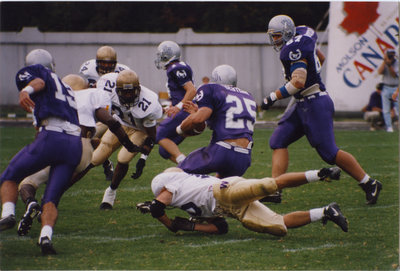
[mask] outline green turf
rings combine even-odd
[[[148,160],[142,178],[133,181],[128,175],[118,189],[116,202],[112,211],[100,211],[99,206],[107,183],[100,167],[94,169],[78,183],[65,193],[59,206],[59,218],[54,230],[53,243],[59,255],[43,257],[36,245],[41,226],[35,221],[29,236],[19,237],[16,233],[16,228],[0,233],[0,270],[21,269],[103,269],[130,269],[153,270],[164,269],[211,270],[219,269],[240,270],[294,270],[398,270],[399,256],[399,184],[399,158],[398,133],[359,131],[336,131],[336,139],[338,146],[354,155],[369,174],[383,182],[383,188],[377,206],[365,206],[365,195],[354,180],[344,173],[340,182],[316,183],[285,190],[282,204],[268,204],[275,212],[282,213],[319,207],[334,201],[338,202],[349,221],[349,232],[345,233],[332,223],[322,226],[319,222],[289,231],[288,235],[282,238],[251,232],[244,228],[235,220],[228,218],[230,229],[228,234],[221,236],[187,232],[173,234],[149,215],[144,215],[133,208],[137,202],[152,199],[150,184],[152,177],[173,164],[160,158],[156,147]],[[33,140],[33,128],[0,128],[0,169],[4,170],[12,156],[24,145]],[[267,146],[272,130],[256,130],[254,138],[253,162],[244,177],[267,177],[271,171],[271,151]],[[301,139],[289,148],[290,156],[289,171],[303,171],[327,166],[305,140]],[[180,146],[186,154],[195,148],[209,144],[210,131],[196,137],[189,138]],[[25,208],[20,200],[17,206],[17,219],[21,216]],[[182,210],[167,210],[168,215],[186,215]],[[42,187],[37,194],[44,193]],[[111,158],[116,161],[116,153]]]

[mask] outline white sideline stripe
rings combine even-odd
[[[206,244],[192,245],[194,244],[186,245],[184,246],[186,247],[194,247],[192,248],[204,247],[217,245],[226,244],[238,243],[243,242],[253,241],[255,239],[251,238],[249,239],[235,239],[224,241],[213,241]]]
[[[356,211],[360,210],[375,209],[380,209],[393,208],[397,208],[400,206],[398,205],[374,205],[372,206],[359,207],[349,208],[342,208],[346,211]]]
[[[85,240],[89,240],[93,241],[97,243],[105,243],[119,241],[123,241],[132,242],[144,239],[150,239],[158,236],[160,236],[155,234],[151,235],[145,235],[132,237],[124,238],[119,237],[101,236],[84,236],[74,235],[60,234],[56,234],[52,236],[55,240],[60,239],[67,239],[69,240],[76,239],[84,241]],[[3,238],[2,239],[1,241],[25,241],[29,239],[32,239],[37,240],[37,237],[31,238],[33,237],[26,237],[11,236]]]
[[[105,189],[82,189],[72,192],[68,192],[68,191],[63,195],[66,196],[75,196],[87,194],[103,194],[107,187],[103,188]],[[151,188],[147,186],[139,186],[141,187],[127,188],[120,188],[116,191],[118,192],[122,192],[120,191],[127,192],[131,192],[147,190],[151,191]]]
[[[296,249],[284,249],[283,252],[297,252],[317,250],[328,248],[332,248],[339,247],[349,246],[350,244],[327,244],[323,245],[315,247],[308,247]]]
[[[100,237],[96,236],[92,237],[78,237],[78,236],[70,238],[67,234],[66,236],[62,236],[62,238],[71,239],[76,239],[83,240],[81,239],[88,240],[93,240],[97,243],[105,243],[119,241],[125,241],[129,242],[136,241],[149,238],[153,238],[157,236],[158,235],[146,235],[134,237],[125,238],[117,237]]]

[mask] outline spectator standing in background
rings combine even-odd
[[[382,63],[378,69],[378,74],[382,75],[383,88],[382,93],[382,106],[383,116],[385,123],[387,133],[388,132],[393,132],[392,121],[390,111],[391,107],[392,95],[396,90],[398,86],[398,72],[399,68],[398,67],[398,62],[395,50],[393,49],[387,49],[384,55],[384,59]],[[397,100],[394,104],[395,112],[396,116],[398,116],[398,104]]]

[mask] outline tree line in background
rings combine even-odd
[[[196,32],[266,32],[268,20],[277,14],[286,14],[292,17],[296,25],[305,24],[314,28],[322,21],[329,8],[329,2],[115,2],[0,2],[0,31],[20,31],[24,26],[37,27],[43,32],[151,32],[155,33],[176,32],[181,28],[190,27]],[[328,22],[325,18],[320,30],[324,30]]]

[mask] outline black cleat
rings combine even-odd
[[[279,191],[275,193],[267,196],[259,200],[261,202],[268,202],[277,203],[281,203],[282,199],[282,195],[281,191]]]
[[[340,180],[341,170],[339,167],[333,167],[331,168],[322,168],[318,173],[318,177],[320,177],[320,180],[323,181],[329,182],[332,180]]]
[[[100,206],[100,209],[103,210],[112,210],[113,206],[112,208],[112,205],[106,202],[102,202]]]
[[[38,244],[41,248],[42,254],[44,256],[49,255],[53,255],[57,254],[54,248],[53,247],[51,240],[50,241],[49,237],[45,236],[40,239],[40,243]]]
[[[381,190],[382,190],[382,183],[374,179],[370,178],[365,184],[361,183],[359,184],[366,194],[366,204],[371,205],[376,204],[377,200]]]
[[[15,215],[10,215],[6,217],[0,219],[0,231],[2,231],[13,228],[16,223]]]
[[[324,208],[324,216],[322,219],[323,226],[324,225],[326,224],[328,220],[330,220],[339,226],[344,232],[348,232],[348,222],[346,218],[342,213],[337,203],[333,202]]]
[[[33,220],[40,212],[41,207],[40,206],[36,201],[31,201],[28,205],[25,213],[21,219],[18,226],[18,230],[17,231],[18,235],[23,236],[27,234],[30,230],[32,226]]]
[[[113,173],[114,173],[114,169],[113,164],[111,160],[106,160],[103,164],[104,172],[107,181],[112,181]]]

